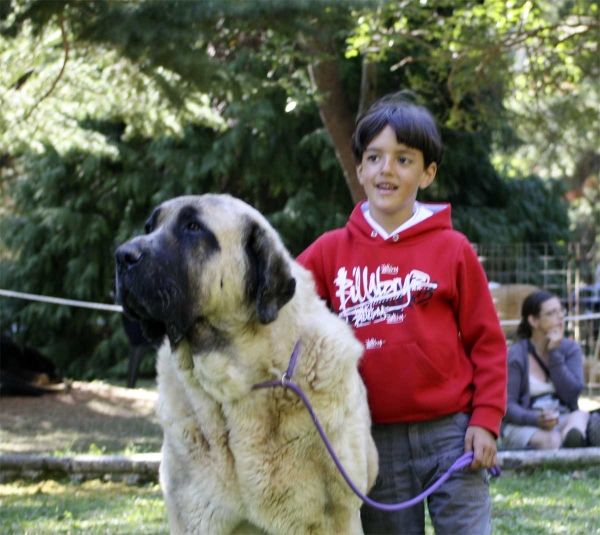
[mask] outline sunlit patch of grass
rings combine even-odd
[[[600,533],[600,468],[577,472],[565,472],[554,470],[538,470],[524,474],[506,472],[498,479],[492,481],[491,489],[493,502],[493,525],[495,534],[591,534]]]
[[[131,486],[118,482],[103,482],[99,480],[92,480],[78,484],[70,482],[45,481],[38,483],[19,481],[0,486],[0,505],[2,512],[0,519],[0,532],[6,535],[40,535],[60,533],[69,534],[79,533],[89,535],[111,534],[167,535],[168,531],[165,506],[159,486],[155,484],[144,486]]]

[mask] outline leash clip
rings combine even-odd
[[[285,388],[286,386],[285,382],[287,379],[287,372],[288,371],[284,372],[281,378],[281,386]]]

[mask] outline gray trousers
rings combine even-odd
[[[389,504],[403,502],[413,498],[438,480],[464,452],[464,439],[470,415],[462,412],[442,418],[413,424],[390,424],[374,425],[372,430],[379,454],[379,473],[376,483],[369,496],[372,500]],[[436,534],[461,535],[489,535],[491,531],[491,498],[489,490],[489,479],[486,470],[470,471],[466,469],[455,473],[433,494],[428,498],[428,509]],[[361,519],[365,535],[404,535],[423,534],[425,530],[424,502],[409,508],[394,512],[380,511],[365,504],[361,509]]]

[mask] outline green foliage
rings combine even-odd
[[[113,253],[118,245],[142,231],[144,222],[156,205],[174,196],[210,192],[230,192],[272,215],[274,223],[281,226],[285,242],[294,253],[300,252],[319,233],[344,220],[351,205],[329,138],[313,129],[318,124],[316,114],[305,114],[283,131],[276,126],[286,120],[283,93],[275,91],[250,109],[233,104],[224,116],[235,115],[235,125],[221,133],[199,125],[186,127],[182,137],[165,136],[149,139],[139,137],[126,140],[119,136],[126,126],[120,122],[81,121],[80,127],[104,137],[107,154],[95,154],[75,149],[62,155],[51,145],[45,145],[41,154],[23,153],[19,172],[5,183],[7,195],[15,205],[2,220],[2,236],[5,258],[2,264],[2,287],[30,293],[105,303],[112,302],[114,268]],[[43,349],[54,359],[63,373],[85,379],[109,375],[127,355],[126,343],[117,314],[15,300],[1,299],[3,329],[11,330],[18,340]],[[332,212],[327,217],[319,216],[318,208]],[[307,218],[302,217],[308,204]]]
[[[491,205],[471,206],[460,205],[453,208],[453,221],[456,228],[464,233],[474,242],[500,245],[515,243],[566,243],[573,237],[569,230],[569,221],[564,198],[564,186],[560,180],[544,181],[535,176],[519,180],[504,181],[498,191],[499,201]]]
[[[311,76],[311,66],[334,58],[339,64],[340,78],[349,106],[346,116],[353,116],[359,107],[362,58],[377,62],[377,94],[408,87],[415,90],[441,123],[448,154],[433,185],[422,194],[423,200],[452,202],[455,225],[473,241],[568,240],[560,188],[554,182],[520,177],[533,175],[562,177],[568,174],[567,151],[573,162],[592,145],[598,116],[589,112],[597,97],[595,56],[598,3],[580,1],[535,3],[420,1],[391,2],[302,0],[249,2],[136,0],[131,2],[15,0],[4,4],[0,19],[0,144],[3,204],[1,210],[0,281],[3,288],[110,304],[114,247],[140,231],[153,206],[168,198],[188,193],[227,192],[242,198],[262,211],[278,229],[291,252],[297,254],[324,231],[344,224],[353,205],[334,146],[317,113],[325,97]],[[0,299],[2,330],[49,352],[65,374],[89,378],[120,372],[127,346],[117,314]],[[574,142],[566,150],[562,128]],[[515,147],[524,147],[515,160]]]

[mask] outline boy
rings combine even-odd
[[[351,323],[366,349],[359,368],[367,389],[373,422],[372,432],[380,455],[379,476],[369,497],[379,502],[394,503],[409,500],[431,485],[465,452],[474,451],[474,459],[468,470],[456,473],[428,499],[429,512],[436,533],[480,535],[491,532],[491,501],[486,470],[497,463],[496,441],[506,404],[506,344],[488,288],[486,276],[467,238],[452,228],[449,205],[416,203],[417,190],[431,185],[443,156],[443,147],[435,121],[428,110],[405,99],[403,92],[380,99],[358,120],[352,142],[358,177],[369,199],[355,207],[345,228],[325,233],[296,259],[313,273],[317,291],[342,318]],[[364,505],[361,511],[364,533],[424,533],[424,503],[391,514]]]

